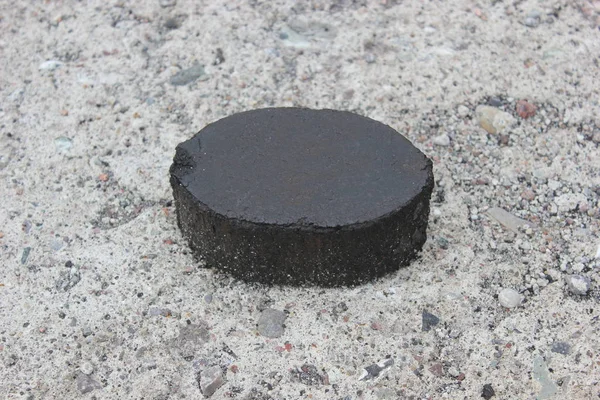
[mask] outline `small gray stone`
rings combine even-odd
[[[310,41],[304,36],[300,34],[290,27],[286,25],[280,30],[279,37],[283,42],[285,46],[301,49],[304,49],[310,47]]]
[[[282,336],[284,332],[284,323],[287,317],[287,315],[282,311],[270,308],[267,308],[262,312],[258,322],[258,327],[259,333],[263,336],[270,338],[278,338]]]
[[[459,105],[457,109],[458,115],[463,118],[469,115],[470,111],[469,108],[464,105]]]
[[[590,288],[591,282],[590,278],[580,275],[571,275],[566,278],[566,282],[569,290],[572,294],[581,295],[586,295]]]
[[[541,386],[540,392],[538,394],[537,399],[541,400],[545,399],[549,399],[553,397],[558,391],[558,387],[551,378],[548,369],[547,365],[542,357],[538,355],[536,355],[533,361],[533,370],[532,372],[533,378],[539,382]]]
[[[84,374],[86,375],[90,375],[93,373],[94,369],[93,365],[91,363],[87,362],[83,362],[80,366],[79,370]]]
[[[26,264],[28,258],[31,251],[31,247],[25,247],[23,250],[23,252],[21,258],[21,264]]]
[[[171,30],[179,28],[180,24],[177,18],[171,17],[167,19],[164,24],[165,28]]]
[[[174,340],[174,347],[177,348],[181,356],[185,359],[192,359],[203,346],[209,341],[210,337],[207,324],[204,321],[199,324],[193,324],[185,325],[180,328],[179,336]]]
[[[55,144],[55,147],[58,152],[65,152],[71,149],[72,145],[72,141],[71,139],[67,137],[63,136],[59,137],[54,140]]]
[[[482,393],[481,397],[482,397],[486,400],[488,400],[495,396],[495,392],[491,384],[488,383],[483,386]]]
[[[97,389],[102,389],[102,385],[91,377],[85,374],[81,373],[77,375],[76,382],[77,389],[83,394],[89,393]]]
[[[198,79],[203,80],[209,79],[205,72],[204,66],[196,62],[192,67],[180,71],[173,76],[172,76],[170,81],[172,85],[177,86],[183,86],[193,82]]]
[[[164,8],[176,6],[177,0],[159,0],[159,5]]]
[[[39,65],[39,70],[46,71],[53,71],[63,65],[63,63],[57,60],[49,60],[44,62]]]
[[[366,53],[364,56],[365,61],[370,64],[373,63],[375,63],[376,59],[376,56],[372,53]]]
[[[501,99],[497,97],[491,97],[488,101],[488,105],[492,107],[498,107],[502,106],[503,103]]]
[[[505,288],[499,293],[498,298],[499,301],[502,306],[508,308],[514,308],[520,305],[522,300],[521,296],[515,289]]]
[[[64,246],[65,242],[61,239],[53,239],[50,244],[50,248],[55,251],[57,251],[61,250]]]
[[[555,353],[557,353],[565,355],[569,354],[571,349],[571,345],[569,343],[565,342],[554,342],[551,347],[551,351]]]
[[[148,309],[147,315],[150,316],[160,316],[167,317],[172,315],[171,309],[166,308],[152,307]]]
[[[450,244],[448,240],[446,238],[442,237],[437,237],[436,240],[440,247],[440,248],[444,249],[448,249]]]
[[[449,146],[450,144],[450,139],[448,135],[444,133],[440,135],[433,138],[433,141],[432,139],[433,144],[440,146]]]
[[[213,366],[215,367],[210,367],[200,372],[197,379],[200,390],[203,395],[207,398],[212,396],[225,382],[223,372],[219,366]]]
[[[426,311],[422,311],[422,331],[430,331],[434,326],[438,325],[440,321],[438,317]]]
[[[587,201],[586,197],[580,193],[567,193],[556,197],[554,200],[554,202],[558,208],[558,212],[567,212],[576,210],[579,205]]]
[[[521,227],[528,225],[532,227],[535,225],[523,219],[517,217],[501,208],[497,207],[491,207],[487,212],[487,214],[506,228],[518,234],[520,226]]]
[[[527,14],[526,18],[525,16],[524,24],[529,27],[535,28],[540,25],[541,19],[541,13],[538,11],[534,10]]]
[[[524,23],[526,26],[534,28],[540,25],[540,20],[539,18],[531,17],[526,17]]]
[[[91,336],[93,332],[89,326],[85,326],[82,330],[82,333],[84,337],[86,337]]]

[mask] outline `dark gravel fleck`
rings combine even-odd
[[[31,247],[25,247],[23,250],[22,256],[21,259],[21,264],[25,264],[26,263],[30,253],[31,249]]]
[[[503,105],[503,103],[501,99],[496,97],[491,97],[488,102],[489,105],[495,107],[499,107]]]
[[[364,371],[362,375],[358,380],[371,380],[377,378],[381,373],[383,371],[391,367],[394,363],[393,358],[389,358],[385,360],[376,364],[370,365],[364,368]]]
[[[485,384],[483,387],[482,393],[481,397],[482,397],[487,400],[491,399],[494,395],[495,397],[495,392],[491,384]]]
[[[571,349],[571,345],[569,343],[565,342],[554,342],[551,347],[551,351],[555,353],[557,353],[565,355],[569,354]]]
[[[305,364],[298,368],[291,370],[292,379],[300,382],[306,385],[310,386],[323,384],[324,378],[319,372],[316,366],[309,364]]]
[[[440,322],[439,318],[436,316],[426,311],[423,311],[422,316],[422,331],[429,331]]]
[[[172,17],[166,20],[164,25],[165,27],[166,28],[170,30],[176,29],[180,27],[180,23],[179,22],[176,18]]]

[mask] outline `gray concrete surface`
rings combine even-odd
[[[168,399],[191,398],[292,399],[590,399],[600,395],[600,272],[600,113],[599,107],[600,3],[596,1],[269,1],[90,1],[0,2],[0,397],[8,399]],[[353,289],[284,288],[246,285],[206,269],[192,258],[176,226],[167,172],[177,145],[207,124],[235,112],[262,107],[291,105],[348,110],[377,119],[400,131],[434,160],[436,179],[427,241],[420,260],[384,279]]]

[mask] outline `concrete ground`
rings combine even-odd
[[[600,2],[596,0],[504,1],[404,1],[384,0],[276,1],[236,0],[62,1],[10,2],[0,1],[0,397],[8,399],[175,399],[183,398],[304,399],[588,399],[600,397],[600,106]],[[352,289],[266,287],[241,283],[198,265],[177,229],[168,173],[175,146],[209,123],[241,110],[291,105],[352,111],[385,122],[407,137],[434,161],[436,180],[427,240],[420,259],[384,279]]]

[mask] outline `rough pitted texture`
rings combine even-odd
[[[432,162],[395,130],[374,120],[347,112],[293,108],[271,108],[236,114],[209,125],[192,138],[178,146],[171,173],[179,225],[194,251],[208,263],[244,280],[297,285],[306,283],[325,286],[354,285],[382,275],[410,261],[425,242],[430,199],[433,183]]]
[[[482,400],[483,385],[491,384],[496,394],[491,400],[532,398],[599,399],[598,371],[600,302],[600,110],[599,98],[600,12],[593,0],[553,1],[352,1],[348,0],[200,1],[195,0],[105,1],[2,1],[0,6],[0,127],[0,266],[0,399],[203,399],[196,374],[212,366],[220,366],[225,382],[210,399],[271,400],[304,398],[363,400],[441,398]],[[247,284],[197,264],[179,230],[168,176],[175,147],[211,122],[242,111],[277,105],[350,110],[382,122],[399,131],[433,160],[436,185],[432,194],[427,243],[410,265],[371,284],[331,290]],[[481,127],[474,110],[485,104],[512,115],[518,122],[511,128],[492,135]],[[278,340],[256,335],[261,311],[270,307],[286,312],[285,331]],[[294,377],[305,363],[330,382],[308,386]],[[509,310],[499,305],[498,293],[511,287],[523,295],[521,305]],[[360,380],[362,371],[391,355],[395,363],[376,377]],[[203,74],[181,87],[171,80],[198,64],[205,66]],[[586,294],[573,293],[567,281],[578,274],[590,284]],[[423,310],[438,316],[440,323],[427,332],[421,329]],[[535,115],[523,119],[517,108],[521,99],[538,107]],[[557,340],[571,344],[568,355],[550,351]],[[90,376],[79,370],[85,362],[94,366]],[[539,26],[525,25],[535,12]],[[433,143],[447,134],[449,145]]]

